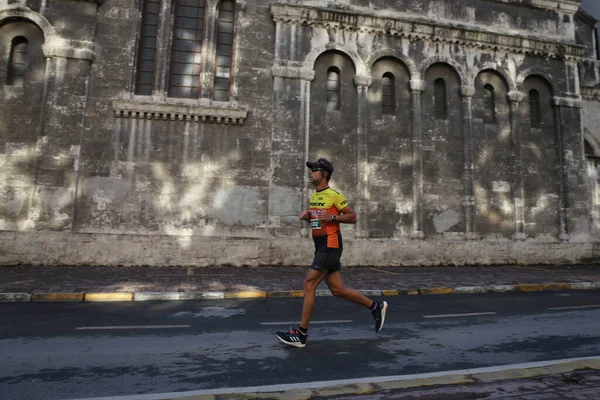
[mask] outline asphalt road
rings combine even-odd
[[[272,333],[295,325],[300,313],[302,299],[225,300],[186,302],[84,303],[67,304],[13,303],[0,304],[0,391],[2,400],[68,399],[294,383],[422,373],[600,355],[600,291],[572,291],[528,294],[503,294],[396,297],[387,297],[390,309],[384,330],[376,334],[369,311],[336,298],[318,297],[307,347],[303,349],[287,348]]]

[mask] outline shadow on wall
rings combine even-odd
[[[0,173],[0,197],[3,207],[0,208],[0,229],[8,230],[53,229],[65,229],[70,225],[74,187],[73,173],[75,157],[71,150],[61,150],[57,143],[60,139],[47,134],[42,137],[42,131],[45,121],[41,119],[45,103],[46,59],[41,47],[45,42],[44,32],[33,22],[23,18],[3,19],[0,29],[0,90],[3,96],[0,111],[0,162],[2,166]],[[43,152],[48,148],[53,148],[53,154],[47,155]]]
[[[396,57],[386,55],[373,61],[365,111],[366,160],[358,159],[357,150],[359,96],[355,82],[356,68],[351,57],[340,51],[326,51],[315,60],[315,78],[311,85],[309,159],[324,156],[333,160],[336,167],[333,183],[355,202],[360,198],[358,172],[364,167],[368,172],[366,199],[367,228],[371,237],[405,237],[414,232],[415,199],[423,201],[423,229],[427,237],[468,231],[468,203],[474,199],[474,231],[486,236],[510,237],[515,233],[517,200],[524,202],[524,232],[531,236],[558,236],[559,180],[556,129],[551,100],[554,92],[547,80],[538,76],[527,77],[518,89],[525,97],[513,112],[507,98],[511,88],[501,72],[485,68],[470,82],[464,82],[463,74],[447,62],[435,62],[423,71],[423,77],[411,75],[414,69]],[[83,232],[177,235],[183,248],[190,245],[192,236],[265,237],[268,220],[270,152],[270,131],[254,137],[239,134],[243,127],[196,122],[179,116],[166,120],[136,115],[129,118],[115,117],[111,152],[106,163],[102,154],[81,161],[82,179],[75,227]],[[2,81],[6,101],[0,119],[1,139],[7,150],[3,156],[5,166],[2,190],[4,211],[1,229],[33,229],[43,214],[63,226],[69,222],[73,186],[64,185],[65,172],[46,175],[55,183],[40,183],[38,163],[48,166],[44,171],[64,171],[73,160],[71,152],[56,152],[47,159],[37,159],[39,108],[42,99],[23,96]],[[177,58],[178,68],[165,86],[196,100],[201,90],[196,52],[180,51],[170,55]],[[15,46],[8,38],[27,36],[31,54],[40,54],[44,36],[27,22],[12,22],[0,27],[2,65],[10,65]],[[44,64],[41,56],[33,60],[26,72],[23,92],[42,93]],[[231,43],[221,37],[213,71],[220,79],[231,78]],[[297,228],[298,195],[291,192],[290,215],[281,219],[290,237]],[[422,148],[415,152],[415,107],[420,109]],[[474,86],[470,119],[461,92],[464,86]],[[423,188],[422,199],[415,189],[414,177],[417,164]],[[411,93],[410,80],[425,81],[423,92]],[[30,111],[31,125],[23,129],[23,107]],[[174,40],[189,41],[197,36],[184,32]],[[515,170],[515,145],[521,160],[521,170]],[[473,164],[473,180],[464,166]],[[299,188],[305,171],[299,168],[298,183]],[[258,130],[260,121],[255,120],[251,129]],[[96,173],[101,162],[109,166]],[[38,210],[31,204],[45,204]],[[473,141],[464,140],[468,132]]]
[[[552,99],[553,91],[548,80],[533,74],[524,81],[519,89],[524,96],[512,115],[509,99],[510,88],[503,74],[492,69],[483,69],[470,84],[474,87],[469,119],[461,93],[465,84],[452,65],[441,62],[434,63],[425,70],[425,87],[420,99],[422,151],[413,153],[414,118],[411,111],[415,108],[410,86],[410,68],[397,57],[385,56],[375,61],[371,68],[371,83],[368,94],[368,183],[367,200],[369,237],[402,237],[411,233],[414,211],[413,167],[422,161],[424,231],[427,236],[465,232],[467,211],[463,200],[465,196],[474,198],[474,232],[489,237],[512,237],[516,232],[517,220],[524,220],[522,232],[531,237],[559,237],[560,163]],[[326,105],[332,83],[325,87],[323,82],[331,75],[331,68],[341,75],[355,73],[351,59],[339,53],[324,53],[315,67],[316,77],[312,87],[311,120],[311,149],[322,147],[326,149],[336,142],[353,143],[347,132],[355,136],[356,117]],[[356,107],[356,87],[341,83],[340,102]],[[343,183],[355,188],[356,166],[355,150],[344,156],[354,164],[346,169],[353,172]],[[468,164],[473,164],[472,183],[465,177],[471,172],[465,170],[465,156],[472,157]],[[524,203],[523,215],[515,215],[516,205]],[[326,131],[329,143],[317,135]],[[311,150],[311,154],[326,155],[324,151]],[[464,141],[467,133],[471,135],[471,143]],[[516,169],[517,159],[520,159],[521,169]]]

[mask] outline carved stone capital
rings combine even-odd
[[[416,79],[412,79],[410,82],[410,88],[411,92],[419,92],[419,93],[424,91],[426,86],[426,82],[422,80]]]
[[[475,92],[475,87],[473,86],[464,85],[461,87],[461,91],[460,93],[462,97],[471,98],[474,96]]]
[[[372,78],[369,76],[365,76],[355,75],[354,78],[355,85],[358,87],[368,87],[370,86],[372,82]]]
[[[511,91],[507,93],[507,98],[510,103],[513,103],[518,104],[522,102],[524,98],[524,94],[522,92],[516,91]]]

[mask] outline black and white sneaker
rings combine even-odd
[[[375,331],[378,332],[383,328],[388,307],[388,305],[386,301],[381,302],[377,301],[377,307],[372,312],[373,317],[375,320]]]
[[[302,348],[306,346],[308,334],[302,334],[299,330],[291,328],[289,332],[276,332],[276,335],[280,341],[284,343],[295,347]]]

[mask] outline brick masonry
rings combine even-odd
[[[107,0],[85,1],[0,1],[0,264],[90,265],[304,265],[311,251],[308,227],[296,219],[311,193],[303,162],[323,156],[335,162],[332,186],[344,192],[359,215],[358,225],[344,227],[347,265],[469,265],[588,262],[597,258],[596,156],[600,156],[600,131],[596,122],[600,100],[600,69],[593,38],[594,21],[572,0],[548,0],[525,6],[518,1],[466,0],[450,7],[442,0],[410,1],[391,6],[385,1],[236,1],[233,9],[234,33],[228,101],[215,101],[216,82],[225,75],[216,65],[220,2],[205,0],[201,53],[192,79],[197,80],[197,99],[172,96],[176,1],[158,0],[152,66],[151,95],[140,90],[139,76],[147,65],[141,62],[144,1]],[[10,82],[15,37],[28,39],[27,66],[22,85]],[[328,77],[331,70],[339,73],[339,103],[328,111]],[[383,75],[393,74],[392,111],[382,109]],[[539,123],[532,124],[533,90],[539,94]],[[442,79],[446,98],[442,103],[435,87]]]

